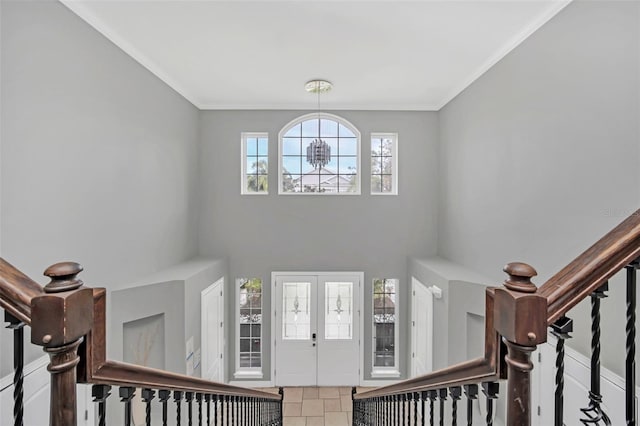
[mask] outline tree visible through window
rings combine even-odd
[[[397,160],[397,135],[393,134],[372,134],[371,141],[371,190],[372,194],[397,194],[396,170]]]
[[[261,335],[262,313],[262,280],[257,278],[251,279],[239,279],[239,351],[239,369],[257,369],[261,370]]]
[[[268,135],[265,133],[242,133],[242,194],[264,194],[268,193]]]
[[[349,123],[336,116],[322,113],[316,113],[301,117],[286,126],[280,134],[280,159],[279,192],[283,194],[296,193],[349,194],[358,194],[360,190],[359,158],[360,152],[360,141],[359,132]]]
[[[396,367],[396,332],[395,328],[396,324],[396,297],[397,279],[374,279],[373,284],[373,319],[374,327],[373,332],[374,346],[373,363],[374,369],[380,367]]]

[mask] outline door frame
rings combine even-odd
[[[276,350],[275,346],[276,336],[276,320],[275,322],[277,301],[275,297],[276,291],[276,276],[315,276],[320,277],[341,275],[350,276],[357,276],[360,281],[358,293],[360,305],[358,309],[359,321],[358,334],[359,332],[359,353],[358,357],[359,375],[359,381],[358,385],[362,385],[364,380],[364,342],[362,341],[364,337],[364,315],[363,311],[364,303],[364,271],[273,271],[271,274],[271,295],[270,299],[271,325],[270,352],[271,356],[270,365],[271,382],[275,383]]]
[[[219,289],[221,293],[220,302],[218,308],[222,323],[218,337],[219,341],[220,354],[222,355],[220,366],[219,374],[220,382],[225,382],[225,366],[226,360],[225,351],[226,347],[225,330],[224,324],[226,323],[224,306],[225,308],[224,296],[225,278],[221,277],[202,291],[201,292],[201,312],[200,331],[201,335],[200,346],[202,348],[206,347],[204,343],[208,339],[205,332],[205,325],[204,304],[205,296],[215,290]],[[205,368],[205,364],[207,357],[201,353],[201,377],[208,369]],[[208,377],[207,380],[211,380]]]
[[[409,377],[414,377],[415,366],[416,338],[417,327],[415,326],[417,308],[416,305],[415,291],[418,286],[422,287],[430,296],[430,312],[431,318],[430,325],[430,329],[428,329],[427,340],[428,349],[431,353],[428,353],[427,367],[429,372],[433,371],[433,345],[434,323],[433,317],[434,301],[434,295],[430,287],[429,287],[413,276],[411,278],[411,345],[410,368]]]

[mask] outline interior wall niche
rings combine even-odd
[[[154,315],[123,323],[123,358],[125,362],[159,369],[165,369],[165,334],[164,313]]]

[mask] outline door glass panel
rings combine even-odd
[[[354,287],[352,282],[325,282],[325,301],[324,305],[325,323],[325,339],[330,340],[348,340],[352,338],[353,300],[352,292]]]
[[[310,291],[311,283],[307,282],[285,282],[283,285],[283,323],[282,336],[283,340],[308,340],[311,334],[310,299]]]

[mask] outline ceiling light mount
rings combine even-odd
[[[305,90],[310,93],[325,93],[331,90],[334,84],[326,80],[318,79],[308,81],[305,85]]]

